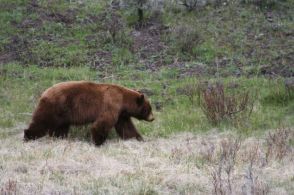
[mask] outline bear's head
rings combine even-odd
[[[146,97],[142,94],[141,93],[137,99],[137,101],[138,111],[135,117],[140,120],[150,121],[148,122],[150,122],[154,120],[154,117],[152,112],[152,108],[150,103]]]
[[[44,134],[46,133],[39,131],[34,131],[29,129],[25,129],[24,132],[24,139],[22,140],[27,141],[32,140],[37,138],[39,135],[39,137],[43,135]]]

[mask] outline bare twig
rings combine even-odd
[[[287,153],[290,149],[289,145],[289,141],[291,138],[291,136],[290,129],[281,128],[274,132],[273,133],[269,132],[268,136],[266,138],[266,162],[269,162],[270,158],[274,158],[280,160],[281,160],[285,157]]]
[[[234,168],[237,154],[240,148],[241,143],[240,139],[237,139],[233,140],[224,140],[221,144],[221,150],[219,159],[217,167],[216,166],[211,174],[213,182],[214,192],[216,194],[226,194],[226,192],[230,194],[232,194],[232,172]],[[223,172],[226,173],[226,179],[223,179]]]
[[[184,6],[189,11],[191,11],[197,8],[198,4],[198,0],[180,0],[179,4]]]

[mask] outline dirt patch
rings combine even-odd
[[[4,53],[0,53],[0,64],[4,64],[12,61],[16,58],[14,58],[14,53],[12,52],[6,53],[2,52]]]
[[[270,76],[276,76],[280,75],[284,77],[294,77],[294,52],[289,52],[291,53],[285,54],[274,59],[274,64],[272,65],[262,65],[259,72],[261,75]]]
[[[15,26],[21,33],[11,36],[9,41],[4,47],[3,52],[0,53],[0,63],[2,64],[7,63],[11,61],[18,61],[24,63],[22,64],[27,64],[31,62],[35,62],[35,60],[31,50],[34,42],[41,39],[48,41],[52,41],[51,35],[34,35],[33,37],[29,34],[25,33],[30,29],[35,29],[36,32],[42,27],[45,21],[51,21],[65,24],[66,25],[71,25],[75,23],[76,19],[77,11],[73,9],[68,9],[63,12],[58,12],[48,8],[49,7],[43,7],[39,5],[37,1],[33,0],[27,3],[23,19],[21,22],[11,21],[11,25]],[[1,6],[1,8],[6,9],[14,4],[6,4]],[[32,17],[35,13],[38,17]]]
[[[33,19],[27,18],[25,19],[18,24],[16,24],[17,28],[22,29],[33,28],[37,28],[42,26],[43,22],[42,20],[38,18],[39,19]]]
[[[40,6],[36,0],[32,0],[27,6],[27,12],[30,13],[35,13],[39,15],[39,19],[35,20],[37,21],[40,20],[45,21],[43,20],[59,22],[66,24],[72,24],[74,23],[76,18],[77,10],[72,9],[68,9],[62,12],[56,12],[50,9]]]
[[[4,52],[0,54],[0,63],[6,63],[12,61],[18,61],[27,62],[31,59],[32,55],[30,50],[29,48],[31,47],[31,43],[27,37],[21,37],[17,35],[11,37],[9,43],[4,46]]]
[[[91,67],[99,70],[103,70],[102,71],[106,69],[112,65],[112,53],[107,51],[103,51],[102,50],[95,52],[94,57],[93,56]]]
[[[134,53],[136,54],[140,61],[140,63],[144,64],[146,68],[153,70],[155,70],[164,65],[163,60],[164,50],[165,52],[166,46],[165,44],[161,39],[162,34],[168,29],[162,23],[159,18],[159,15],[155,15],[143,24],[139,25],[137,25],[131,34],[133,38],[134,41],[133,48]]]
[[[179,71],[179,76],[180,78],[191,77],[195,77],[207,76],[209,71],[208,66],[204,65],[206,64],[199,63],[195,63],[179,62],[175,62],[166,66],[173,68],[177,68]]]

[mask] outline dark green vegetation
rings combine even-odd
[[[119,7],[102,0],[70,1],[20,0],[16,1],[0,0],[0,128],[13,127],[18,123],[30,121],[31,113],[41,92],[48,87],[60,81],[75,80],[92,80],[98,82],[110,82],[142,90],[150,97],[156,111],[157,120],[153,123],[137,123],[138,128],[145,134],[162,136],[181,131],[205,131],[216,126],[222,129],[236,129],[241,132],[249,133],[283,126],[294,127],[294,111],[293,88],[285,86],[285,77],[294,77],[294,30],[294,5],[293,0],[275,1],[271,4],[258,5],[248,2],[235,2],[224,5],[209,5],[189,11],[174,3],[165,2],[161,10],[156,7],[144,7],[144,19],[139,23],[135,7]],[[215,82],[223,83],[226,100],[218,99],[217,102],[226,102],[222,112],[212,109],[213,115],[225,114],[216,123],[206,117],[208,107],[204,102],[204,95]],[[245,107],[240,104],[244,92],[248,92],[248,100]],[[233,105],[237,108],[227,108]],[[205,85],[198,85],[210,81]]]

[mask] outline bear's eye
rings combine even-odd
[[[145,108],[143,108],[141,112],[144,116],[145,115],[147,114],[147,109]]]

